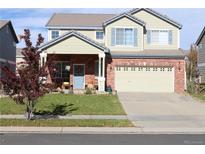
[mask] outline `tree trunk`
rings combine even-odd
[[[32,112],[33,108],[32,110],[32,104],[30,100],[27,105],[27,120],[31,120],[32,116]]]

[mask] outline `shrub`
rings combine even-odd
[[[187,84],[187,92],[191,94],[193,94],[197,92],[196,88],[197,89],[196,87],[196,83],[194,82],[188,81]]]
[[[191,94],[194,94],[205,93],[205,85],[198,84],[192,81],[193,82],[190,81],[188,82],[187,83],[187,92]]]
[[[92,89],[87,87],[85,91],[85,94],[90,95],[92,94]]]

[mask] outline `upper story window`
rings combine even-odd
[[[170,30],[148,30],[147,33],[147,43],[150,44],[165,45],[172,44],[172,31]]]
[[[99,40],[103,40],[104,38],[104,33],[101,31],[97,31],[96,34],[96,39]]]
[[[116,28],[116,45],[124,45],[133,46],[134,44],[134,30],[131,28]]]
[[[111,45],[113,46],[117,45],[124,46],[137,46],[137,29],[131,28],[112,28],[111,41]]]
[[[58,37],[59,37],[59,31],[52,31],[51,34],[51,38],[54,39]]]

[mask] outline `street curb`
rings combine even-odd
[[[94,120],[106,120],[104,119],[109,120],[128,120],[128,119],[127,115],[68,115],[62,116],[46,115],[47,116],[43,115],[36,115],[34,116],[38,119],[59,119],[76,120],[80,119],[87,120],[91,120],[89,119]],[[26,119],[26,116],[24,115],[0,115],[0,119]]]
[[[22,133],[45,134],[205,134],[205,128],[150,128],[130,127],[85,127],[0,127],[0,132],[1,134],[10,133]]]

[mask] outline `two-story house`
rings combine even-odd
[[[172,92],[183,93],[185,85],[185,56],[180,49],[180,31],[182,25],[171,19],[151,9],[144,8],[134,9],[120,14],[82,14],[58,13],[53,15],[48,22],[46,26],[48,30],[48,42],[42,45],[39,50],[41,51],[41,65],[51,57],[55,57],[58,72],[55,76],[55,79],[49,80],[53,82],[61,83],[65,81],[70,83],[74,89],[84,89],[89,84],[95,84],[99,91],[105,91],[108,86],[119,92]]]
[[[5,65],[9,65],[10,68],[14,71],[15,71],[16,65],[16,44],[18,43],[18,39],[15,32],[13,27],[11,21],[5,20],[0,20],[0,67],[3,67]],[[0,78],[2,77],[4,73],[3,73],[0,68]]]

